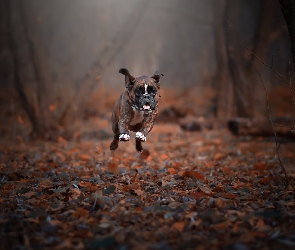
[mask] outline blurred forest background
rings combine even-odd
[[[98,127],[108,126],[113,104],[124,88],[124,77],[118,73],[118,68],[125,67],[134,75],[146,74],[151,75],[158,69],[166,76],[162,79],[162,90],[161,111],[173,112],[182,117],[188,115],[226,121],[233,117],[261,118],[266,116],[266,95],[263,85],[266,87],[269,98],[269,105],[273,117],[294,116],[292,93],[283,78],[289,82],[293,70],[288,29],[278,0],[211,0],[205,1],[149,0],[93,0],[81,1],[77,0],[25,1],[9,0],[0,2],[0,16],[1,20],[0,33],[0,134],[3,139],[12,134],[20,140],[27,140],[32,136],[55,140],[59,135],[65,138],[77,137],[90,121],[94,119]]]

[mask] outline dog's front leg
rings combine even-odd
[[[153,114],[144,116],[144,119],[142,127],[136,134],[135,137],[136,141],[140,142],[144,142],[146,141],[146,137],[149,132],[150,132],[153,127],[155,119],[157,115],[156,113]],[[141,143],[136,143],[136,147],[137,149],[140,148],[141,144],[140,146]],[[141,151],[140,149],[139,151]]]
[[[119,135],[119,140],[122,141],[129,141],[130,139],[129,131],[127,125],[129,121],[129,119],[126,121],[125,119],[121,119],[121,121],[120,119],[118,123]]]

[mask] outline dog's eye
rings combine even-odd
[[[135,92],[136,95],[139,96],[145,93],[145,92],[144,88],[140,87],[136,89]]]
[[[157,92],[155,88],[152,86],[148,86],[147,89],[147,91],[149,94],[156,95],[156,91]]]

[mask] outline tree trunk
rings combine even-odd
[[[24,33],[24,39],[28,46],[29,57],[29,61],[32,66],[33,72],[35,77],[36,85],[37,102],[34,106],[36,119],[42,128],[42,133],[33,131],[37,137],[52,139],[56,139],[61,132],[58,127],[58,114],[54,110],[50,110],[50,105],[54,106],[57,97],[55,96],[55,87],[52,83],[50,68],[48,61],[48,58],[44,44],[40,36],[40,32],[38,29],[37,16],[33,8],[32,3],[30,6],[29,2],[18,1],[18,9],[20,20],[22,24]]]
[[[225,120],[229,118],[233,112],[232,109],[232,82],[230,81],[228,69],[227,64],[228,66],[228,60],[226,48],[225,33],[225,28],[222,24],[225,18],[226,2],[225,0],[215,0],[215,7],[214,38],[215,43],[214,48],[215,48],[216,64],[216,72],[214,81],[216,84],[217,95],[216,98],[216,115],[219,120]]]
[[[288,27],[289,37],[290,37],[291,49],[293,60],[293,66],[295,71],[295,1],[293,0],[279,0],[279,1],[281,5],[281,9],[282,11]]]
[[[253,63],[259,71],[265,66],[261,62],[257,60],[257,57],[263,60],[266,58],[269,49],[270,43],[274,41],[271,36],[274,29],[272,22],[273,22],[272,18],[275,18],[277,3],[275,0],[262,0],[260,6],[259,16],[258,17],[257,24],[253,41],[253,54],[250,55],[251,60],[249,60],[248,65],[249,71],[253,70]],[[255,58],[254,54],[257,56]]]
[[[240,23],[240,13],[242,10],[241,1],[227,1],[226,12],[226,16],[229,18],[224,20],[224,24],[226,28],[226,47],[228,59],[228,67],[231,79],[233,84],[234,98],[236,108],[236,112],[237,116],[242,117],[252,117],[253,113],[252,98],[252,92],[251,85],[247,81],[244,70],[245,66],[245,62],[242,51],[241,43],[238,38],[236,33],[239,29]]]
[[[25,5],[22,1],[15,1],[11,0],[6,2],[6,12],[7,32],[8,44],[12,58],[12,68],[14,85],[19,96],[22,105],[27,114],[32,125],[32,131],[31,135],[36,138],[50,139],[54,139],[58,136],[57,129],[57,119],[54,119],[49,109],[49,103],[52,91],[50,77],[49,67],[46,59],[43,55],[46,53],[42,50],[42,43],[41,39],[38,39],[39,35],[36,31],[36,20],[33,19],[34,15]],[[27,61],[32,66],[32,70],[35,78],[37,89],[37,103],[32,101],[34,93],[25,91],[25,84],[29,84],[25,80],[23,66],[21,65],[23,61]],[[28,50],[25,54],[22,50],[20,41],[28,45]],[[33,84],[29,83],[31,87]]]
[[[15,1],[10,0],[10,1],[6,0],[6,7],[7,11],[6,15],[7,29],[7,34],[8,44],[12,58],[12,68],[14,85],[19,96],[22,105],[27,114],[32,125],[34,135],[38,137],[44,137],[46,133],[46,129],[43,125],[42,120],[37,118],[35,110],[33,106],[30,102],[28,97],[25,91],[23,82],[22,77],[20,73],[21,72],[20,59],[20,55],[18,47],[18,38],[15,37],[16,30],[16,26],[20,25],[18,22],[17,25],[13,19],[12,13],[14,9],[18,7]]]

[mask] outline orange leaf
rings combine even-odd
[[[216,161],[221,160],[223,157],[224,159],[224,155],[218,152],[214,155],[213,159]]]
[[[197,180],[205,180],[204,175],[199,173],[195,171],[191,171],[191,175]]]
[[[194,192],[190,194],[190,196],[196,199],[199,198],[206,196],[208,196],[203,192]]]
[[[214,229],[219,230],[223,230],[228,229],[229,225],[228,221],[223,221],[225,222],[218,223],[213,226]]]
[[[230,172],[232,170],[228,167],[224,167],[222,168],[223,172]]]
[[[89,215],[89,211],[83,208],[79,207],[78,207],[73,214],[74,217],[76,218],[85,217]]]
[[[178,173],[179,176],[183,177],[183,176],[185,172],[184,170],[180,170]]]
[[[150,152],[147,150],[143,150],[140,155],[141,156],[139,156],[141,160],[145,160],[150,156]]]
[[[175,173],[175,169],[173,168],[168,168],[167,170],[170,175],[176,174]]]
[[[261,184],[268,184],[270,181],[270,179],[268,178],[261,178],[260,181]]]
[[[184,226],[185,225],[184,222],[176,222],[171,226],[176,229],[181,233],[182,233]]]
[[[168,159],[168,156],[166,154],[162,154],[161,156],[160,154],[160,159],[164,160]]]
[[[255,163],[253,166],[254,169],[257,170],[266,170],[267,169],[267,165],[264,163]]]
[[[82,154],[79,156],[80,160],[85,161],[90,161],[91,160],[91,156],[86,154]]]
[[[134,207],[134,210],[138,212],[142,212],[143,208],[142,210],[142,207]]]
[[[182,177],[191,177],[191,175],[190,171],[186,171],[188,170],[184,171],[179,171],[179,173],[178,174]]]
[[[222,192],[221,197],[228,199],[232,199],[236,198],[236,195],[231,193],[223,193]]]
[[[115,174],[119,174],[119,171],[118,164],[117,164],[114,162],[109,162],[108,165],[108,171],[111,173]]]
[[[181,167],[183,165],[181,163],[177,162],[173,162],[173,167],[176,168]]]
[[[96,192],[98,189],[98,187],[94,185],[87,187],[86,191],[89,192]]]
[[[92,183],[88,182],[81,181],[81,183],[80,181],[78,185],[82,187],[88,187],[92,185]]]

